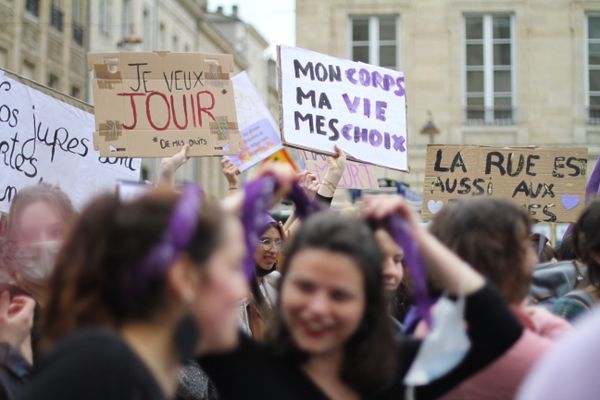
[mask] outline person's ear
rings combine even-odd
[[[180,255],[167,272],[166,276],[166,280],[172,291],[176,293],[183,302],[189,304],[194,301],[195,289],[198,285],[199,275],[198,269],[187,255]]]

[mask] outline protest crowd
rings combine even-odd
[[[96,189],[74,177],[63,186],[49,179],[20,187],[11,200],[0,245],[0,396],[12,400],[59,399],[187,400],[284,399],[474,399],[595,399],[600,391],[594,365],[600,326],[600,312],[593,306],[600,301],[600,201],[594,199],[600,183],[600,162],[590,175],[582,202],[563,191],[563,180],[585,185],[585,158],[580,149],[567,156],[548,150],[529,150],[515,170],[513,152],[505,156],[502,150],[445,146],[430,148],[432,172],[425,177],[423,208],[420,214],[400,195],[378,194],[364,197],[348,208],[332,205],[351,162],[374,161],[384,150],[380,165],[393,168],[400,152],[404,154],[399,170],[406,170],[405,126],[398,125],[392,97],[404,95],[404,77],[368,71],[362,66],[368,81],[355,86],[358,94],[366,86],[391,98],[389,103],[373,100],[375,118],[371,118],[369,99],[343,97],[348,109],[364,109],[363,122],[388,123],[369,130],[340,128],[335,142],[316,125],[296,146],[325,153],[327,167],[318,174],[279,162],[261,162],[245,174],[230,157],[222,157],[222,174],[229,186],[226,196],[215,196],[194,183],[176,183],[175,174],[193,156],[215,156],[200,145],[234,153],[240,150],[216,145],[228,140],[236,108],[229,108],[223,121],[215,94],[203,90],[189,107],[197,107],[189,130],[202,128],[202,118],[215,121],[207,140],[193,140],[181,133],[168,131],[146,155],[140,152],[152,145],[122,141],[120,129],[156,128],[160,115],[153,109],[158,91],[147,91],[146,122],[141,114],[130,127],[96,123],[100,155],[123,150],[123,157],[162,157],[157,182],[136,182],[140,192],[130,196],[105,185]],[[559,246],[531,229],[541,219],[571,223]],[[545,161],[553,165],[552,182],[539,183],[538,189],[518,174],[535,176]],[[292,61],[293,55],[282,55],[289,81],[300,80],[309,68]],[[285,144],[293,142],[292,132],[304,129],[292,110],[283,119]],[[329,119],[336,117],[333,95],[316,100],[311,105]],[[304,113],[309,106],[293,90],[281,95]],[[271,211],[284,201],[294,209],[285,219]],[[176,108],[171,94],[167,120],[178,127]],[[137,90],[146,86],[146,74],[137,63]],[[114,95],[111,85],[95,83],[102,96]],[[107,117],[107,108],[97,101],[96,120]],[[523,193],[536,200],[523,205],[513,200]],[[108,69],[94,71],[98,80],[112,78]],[[473,171],[474,160],[488,160],[484,170]],[[124,101],[135,110],[137,92]],[[321,84],[312,79],[303,96]],[[477,182],[462,194],[454,189]],[[212,70],[209,76],[223,77],[225,72]],[[562,195],[562,210],[556,200],[545,200]],[[512,187],[501,182],[518,177]]]

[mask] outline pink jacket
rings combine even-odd
[[[555,340],[571,329],[570,324],[562,318],[555,316],[545,309],[535,307],[513,306],[513,310],[525,328],[523,335],[501,358],[463,383],[442,398],[446,400],[472,400],[513,399],[526,376],[539,357],[550,348]],[[425,324],[420,324],[416,331],[416,335],[421,337],[427,334]]]

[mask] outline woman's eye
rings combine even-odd
[[[296,283],[296,287],[301,291],[307,293],[313,292],[315,289],[315,284],[314,286],[311,282],[303,281],[297,281]]]
[[[330,295],[331,299],[332,299],[336,301],[346,301],[352,299],[353,296],[351,294],[344,291],[337,290],[333,290]]]

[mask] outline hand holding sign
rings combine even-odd
[[[333,197],[344,172],[346,169],[346,154],[337,144],[335,147],[336,152],[336,156],[330,157],[328,159],[329,168],[324,178],[321,183],[318,193],[325,197]]]
[[[236,165],[232,161],[227,158],[223,158],[221,161],[222,170],[225,177],[228,183],[230,192],[239,188],[239,180],[238,175],[240,175],[240,171]]]
[[[161,159],[159,175],[159,184],[164,184],[170,186],[174,186],[174,180],[175,172],[189,160],[189,158],[187,154],[189,149],[189,145],[184,145],[180,151],[171,157]]]

